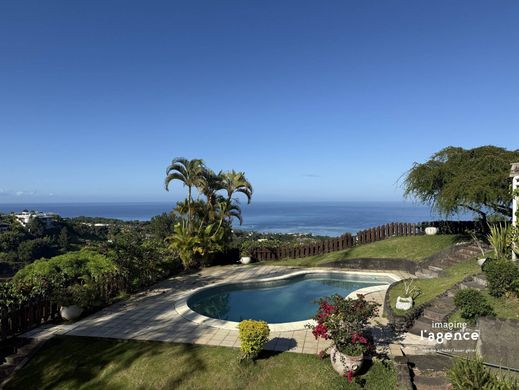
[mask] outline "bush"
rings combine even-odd
[[[248,320],[244,320],[239,323],[240,350],[242,354],[241,359],[251,360],[255,359],[268,341],[270,330],[267,323],[263,321]]]
[[[507,293],[516,291],[516,282],[519,278],[519,269],[515,263],[510,260],[502,259],[497,260],[491,259],[493,260],[487,260],[484,264],[483,270],[487,276],[489,292],[492,296],[499,297]]]
[[[110,259],[98,253],[87,250],[82,250],[54,257],[48,260],[42,259],[26,266],[17,272],[13,278],[13,283],[16,289],[24,296],[28,298],[46,296],[61,304],[67,304],[73,301],[77,303],[85,301],[86,290],[91,298],[88,303],[92,303],[101,297],[100,285],[109,281],[118,274],[118,268]],[[78,296],[72,296],[74,291],[78,291]]]
[[[48,238],[38,238],[21,242],[18,248],[18,256],[19,260],[23,262],[27,262],[44,257],[48,258],[55,254],[55,252]]]
[[[455,304],[460,310],[463,318],[473,323],[481,316],[486,316],[495,314],[493,309],[479,290],[473,289],[463,289],[457,291],[454,300]]]
[[[452,390],[510,390],[517,389],[518,383],[510,378],[502,377],[500,378],[488,370],[484,365],[482,359],[476,357],[469,359],[458,358],[448,373],[452,386]]]

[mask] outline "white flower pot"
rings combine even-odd
[[[342,353],[338,351],[334,345],[330,350],[330,358],[332,366],[337,373],[342,376],[347,376],[349,371],[352,371],[352,373],[355,373],[361,368],[364,358],[363,354],[356,356],[350,356]]]
[[[243,264],[248,264],[252,262],[250,261],[252,261],[250,256],[243,256],[245,257],[241,257],[240,262]]]
[[[481,267],[482,267],[485,262],[488,259],[484,258],[481,258],[477,260],[478,265]]]
[[[438,228],[436,227],[426,227],[425,230],[425,234],[428,235],[436,235],[438,232]]]
[[[63,319],[68,321],[75,320],[79,318],[83,311],[83,308],[80,307],[76,305],[72,305],[68,306],[62,306],[60,310],[60,314]]]
[[[404,297],[398,296],[397,298],[396,307],[397,309],[406,311],[412,308],[413,304],[413,298],[411,297]]]

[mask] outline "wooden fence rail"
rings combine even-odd
[[[19,305],[0,306],[0,341],[4,341],[12,337],[28,331],[45,323],[61,319],[60,308],[57,303],[52,301],[46,297],[42,297],[38,299],[34,299]],[[125,283],[122,278],[117,276],[106,279],[97,285],[97,296],[100,301],[107,302],[125,288]]]
[[[251,255],[255,259],[260,261],[267,260],[276,260],[284,258],[300,258],[318,255],[346,249],[361,245],[383,240],[387,238],[399,236],[407,236],[423,234],[422,224],[406,223],[391,223],[359,231],[355,236],[348,233],[338,237],[320,241],[309,245],[293,246],[286,246],[274,248],[258,248],[252,251]]]

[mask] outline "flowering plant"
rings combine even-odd
[[[358,294],[356,299],[347,299],[337,294],[330,297],[322,298],[319,302],[319,308],[314,318],[316,325],[309,325],[315,338],[321,337],[326,340],[332,340],[338,351],[350,356],[358,356],[371,349],[372,347],[365,336],[364,331],[370,319],[377,315],[379,304],[366,301],[364,295]]]

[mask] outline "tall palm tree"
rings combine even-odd
[[[205,196],[206,200],[207,208],[207,213],[209,220],[213,220],[215,216],[215,209],[217,201],[219,196],[217,192],[223,189],[222,177],[207,167],[202,175],[202,179],[198,187],[201,194]]]
[[[188,189],[188,228],[191,232],[193,221],[192,198],[192,189],[197,187],[201,184],[203,172],[204,172],[205,168],[203,160],[199,159],[195,159],[189,160],[185,158],[179,157],[172,160],[172,162],[166,169],[165,189],[169,192],[169,185],[172,181],[177,180],[181,181]]]
[[[236,193],[240,193],[244,194],[247,198],[248,203],[250,203],[252,197],[253,191],[252,185],[246,178],[244,172],[237,172],[234,170],[230,171],[218,173],[221,177],[223,189],[226,191],[228,204],[230,203],[233,197]]]

